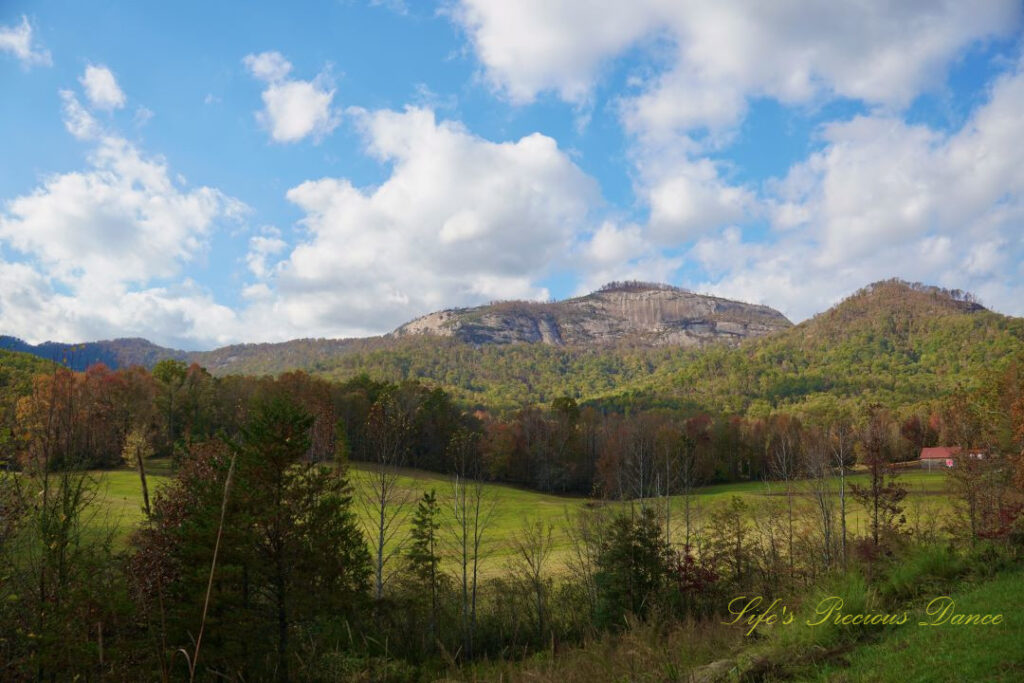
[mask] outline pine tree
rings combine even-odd
[[[411,533],[412,542],[406,555],[411,571],[420,582],[430,590],[430,621],[429,628],[430,642],[433,643],[436,637],[438,614],[439,566],[441,559],[438,550],[438,537],[440,509],[437,500],[435,490],[424,493],[413,516]]]
[[[620,623],[623,616],[628,613],[639,615],[645,614],[651,600],[663,585],[667,575],[671,554],[664,537],[662,528],[653,509],[648,507],[633,516],[621,515],[612,521],[597,558],[597,570],[595,577],[598,593],[597,618],[605,625]]]
[[[152,600],[152,575],[159,571],[171,605],[168,616],[169,642],[192,652],[192,635],[203,629],[202,649],[193,658],[196,672],[218,671],[250,680],[288,680],[303,632],[332,628],[343,633],[344,625],[360,617],[369,595],[369,552],[351,509],[351,490],[342,470],[306,460],[312,418],[292,400],[278,395],[256,404],[240,440],[229,449],[215,442],[196,446],[173,482],[156,495],[153,515],[134,540],[138,550],[132,562],[138,590]],[[207,610],[203,603],[212,573],[213,581]],[[212,562],[214,543],[221,538],[216,562]]]

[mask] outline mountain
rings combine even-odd
[[[773,308],[698,294],[666,285],[638,282],[610,283],[589,295],[556,302],[543,303],[519,301],[499,302],[472,308],[450,309],[429,314],[401,326],[388,336],[396,338],[418,335],[450,337],[471,344],[542,343],[557,346],[605,346],[628,342],[654,346],[702,347],[714,343],[735,344],[747,338],[762,336],[789,327],[793,324]]]
[[[518,301],[500,302],[474,308],[453,309],[432,313],[403,325],[387,336],[361,339],[299,339],[281,343],[239,344],[202,352],[188,352],[158,346],[144,339],[134,338],[71,344],[50,341],[34,346],[14,337],[0,336],[0,349],[27,352],[81,370],[99,361],[113,368],[141,365],[149,368],[165,358],[198,363],[216,373],[274,374],[291,369],[320,370],[346,354],[392,348],[394,340],[416,336],[447,337],[474,345],[524,343],[544,343],[559,346],[607,346],[625,342],[653,346],[703,346],[716,343],[734,344],[748,337],[759,336],[792,326],[782,314],[771,308],[696,294],[666,285],[632,282],[612,283],[589,295],[559,302],[541,303]]]
[[[399,328],[389,336],[361,339],[305,339],[276,344],[241,344],[204,352],[184,353],[133,339],[94,343],[119,365],[132,358],[149,365],[165,356],[201,364],[215,374],[273,374],[300,368],[328,379],[345,380],[363,374],[390,381],[416,380],[443,387],[464,405],[481,405],[500,410],[549,401],[563,395],[611,406],[660,405],[736,413],[762,414],[775,408],[810,409],[822,401],[871,401],[890,406],[916,405],[943,396],[959,384],[971,386],[1013,358],[1024,360],[1024,319],[991,312],[965,293],[894,280],[871,284],[828,310],[793,327],[772,309],[701,296],[672,288],[640,284],[612,285],[585,297],[550,304],[504,303],[432,314]]]
[[[288,370],[300,369],[315,372],[330,366],[347,354],[376,349],[386,345],[386,340],[380,337],[348,339],[298,339],[279,343],[239,344],[223,347],[209,351],[188,353],[188,361],[198,363],[214,374],[268,374],[275,375]]]
[[[669,399],[729,412],[763,412],[778,406],[812,406],[821,401],[844,400],[876,402],[890,407],[922,404],[946,394],[959,385],[971,388],[1013,360],[1024,362],[1024,318],[1001,315],[985,308],[967,293],[893,279],[870,284],[831,308],[787,330],[752,341],[736,349],[713,348],[665,362],[646,376],[621,386],[616,395],[634,400],[664,401]]]
[[[218,372],[276,372],[284,365],[304,368],[330,379],[345,380],[360,374],[393,381],[418,380],[443,387],[462,403],[500,409],[547,402],[563,394],[609,406],[662,405],[738,413],[761,413],[779,407],[811,407],[824,400],[873,401],[892,406],[915,405],[943,395],[959,384],[975,384],[988,368],[997,368],[1024,350],[1024,319],[1001,315],[985,309],[967,294],[891,279],[869,285],[828,310],[804,322],[738,343],[718,343],[688,347],[656,344],[657,335],[627,334],[615,342],[586,344],[516,343],[467,343],[459,337],[476,328],[466,324],[451,333],[412,332],[369,340],[292,342],[238,355],[230,366],[207,363],[216,359],[207,357],[198,361]],[[495,306],[468,310],[494,313]],[[344,344],[343,351],[335,352],[330,344]]]
[[[151,367],[161,360],[168,358],[179,360],[187,360],[189,356],[188,352],[162,347],[140,338],[125,338],[75,344],[48,341],[37,345],[32,345],[18,338],[9,336],[0,336],[0,349],[28,353],[50,361],[62,364],[78,372],[96,363],[103,363],[112,368],[125,367],[136,365]]]

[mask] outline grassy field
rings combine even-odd
[[[551,495],[500,484],[487,484],[485,489],[488,500],[493,501],[494,511],[486,538],[487,558],[484,565],[485,573],[501,569],[512,551],[509,541],[525,524],[538,521],[554,526],[555,546],[552,559],[555,565],[563,564],[569,541],[564,533],[566,519],[586,506],[602,505],[599,501],[578,497]],[[98,517],[117,527],[120,537],[124,539],[143,518],[141,487],[137,471],[127,469],[97,472],[100,508]],[[907,523],[918,531],[935,529],[950,506],[944,472],[907,469],[900,478],[910,493],[905,504]],[[742,482],[704,487],[697,490],[691,499],[692,526],[698,531],[708,511],[737,495],[754,506],[774,501],[780,505],[784,499],[785,489],[780,482]],[[415,470],[403,470],[398,483],[408,501],[406,514],[411,516],[416,501],[424,491],[435,489],[447,515],[446,501],[451,497],[451,480],[441,475]],[[170,470],[166,463],[155,461],[149,465],[149,482],[151,494],[169,480]],[[852,533],[866,532],[867,518],[863,511],[852,499],[848,498],[848,524]],[[359,503],[359,491],[367,487],[369,474],[364,465],[354,464],[349,475],[356,490],[356,512],[366,517]],[[682,539],[684,532],[682,495],[671,499],[674,540]],[[798,482],[792,486],[797,496],[797,510],[810,505],[805,484]],[[847,477],[848,483],[866,483],[866,474],[854,474]],[[832,484],[838,490],[839,483],[837,478]],[[629,503],[613,503],[612,507]]]
[[[994,579],[952,594],[956,612],[966,614],[1002,614],[1004,621],[998,625],[954,625],[918,626],[921,621],[933,621],[921,609],[912,614],[908,624],[892,630],[877,642],[859,647],[846,655],[845,662],[832,662],[807,680],[822,681],[854,681],[877,682],[897,680],[909,683],[950,681],[1024,681],[1024,649],[1021,645],[1021,636],[1024,631],[1024,615],[1020,610],[1024,603],[1024,573],[1016,572],[1001,575]]]

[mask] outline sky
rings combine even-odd
[[[380,334],[429,311],[505,299],[558,299],[584,294],[613,279],[653,281],[775,307],[796,322],[816,314],[871,282],[894,277],[973,292],[994,311],[1024,316],[1024,2],[1004,0],[779,0],[763,4],[737,0],[451,0],[443,2],[328,0],[297,3],[2,0],[0,15],[0,332],[34,342],[140,337],[183,349],[206,349],[230,343]]]

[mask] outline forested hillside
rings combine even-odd
[[[860,399],[892,407],[922,403],[943,396],[959,386],[974,387],[985,370],[999,367],[1024,350],[1024,319],[1001,315],[982,308],[968,295],[892,280],[868,286],[829,310],[789,330],[747,344],[736,350],[713,349],[671,360],[622,393],[663,399],[672,397],[716,410],[763,413],[771,408],[812,404],[828,395],[839,399]]]
[[[93,364],[102,363],[112,368],[140,365],[148,368],[165,359],[184,360],[190,355],[186,352],[159,346],[141,338],[125,338],[73,344],[49,341],[34,345],[16,337],[0,335],[0,349],[31,354],[52,363],[57,363],[76,371],[83,371]]]
[[[1018,568],[1024,521],[1024,367],[1020,320],[993,314],[958,294],[888,281],[871,287],[804,325],[739,349],[684,353],[667,349],[573,350],[538,344],[471,346],[451,340],[400,339],[390,350],[357,350],[320,374],[357,375],[339,383],[298,371],[268,376],[213,375],[198,365],[165,358],[151,369],[95,366],[79,373],[19,352],[0,355],[4,423],[0,438],[0,665],[12,680],[55,678],[38,672],[98,671],[111,680],[184,679],[188,662],[236,680],[262,680],[288,666],[298,680],[373,680],[387,666],[392,680],[442,677],[450,670],[491,680],[490,664],[620,636],[663,648],[667,630],[700,646],[672,667],[747,667],[739,651],[747,628],[722,631],[731,595],[773,594],[798,600],[841,580],[851,603],[901,609],[922,579],[944,591],[978,567]],[[940,514],[909,497],[909,478],[897,464],[936,444],[999,454],[991,459],[960,459],[932,495],[949,491]],[[127,470],[141,483],[134,530],[117,545],[98,501],[108,498],[87,470]],[[573,511],[543,522],[526,503],[501,508],[490,482],[576,496]],[[763,658],[772,669],[815,666],[818,640],[804,649],[776,640]],[[696,488],[718,483],[734,493],[763,481],[766,495],[697,501]],[[860,632],[827,631],[825,643],[860,642]],[[605,670],[623,666],[615,648],[599,646]],[[491,577],[480,569],[490,553],[508,568]],[[574,382],[593,393],[590,406],[569,395]],[[720,660],[718,635],[727,635],[735,660]],[[163,481],[149,488],[146,470],[156,461]],[[212,636],[193,648],[197,623]],[[381,382],[386,374],[435,380]],[[512,409],[465,405],[476,398]],[[458,385],[461,401],[435,385]]]
[[[31,392],[34,377],[53,371],[54,364],[31,354],[0,350],[0,448],[0,467],[10,456],[6,445],[11,436],[15,424],[17,400]]]
[[[559,347],[535,344],[484,345],[477,347],[449,339],[417,337],[396,340],[376,348],[352,349],[344,355],[318,357],[314,364],[302,366],[314,373],[340,381],[364,373],[384,381],[416,379],[442,386],[462,402],[498,409],[549,401],[560,395],[616,406],[639,404],[691,407],[718,412],[764,414],[773,408],[812,404],[826,396],[872,401],[891,407],[925,402],[951,392],[958,384],[972,385],[980,372],[1024,350],[1024,319],[1001,315],[982,308],[967,295],[894,280],[868,286],[831,309],[792,328],[742,344],[738,348],[712,347],[699,350],[621,345],[613,348]],[[237,365],[239,370],[260,372],[255,359]]]
[[[149,367],[166,358],[197,363],[215,375],[274,375],[297,368],[328,379],[343,381],[364,374],[381,381],[416,380],[445,389],[462,405],[502,411],[534,404],[546,404],[560,396],[613,407],[662,406],[762,416],[774,408],[812,405],[825,398],[866,400],[893,407],[920,404],[948,393],[959,384],[972,385],[980,370],[999,364],[1024,349],[1024,320],[989,311],[963,293],[892,280],[870,285],[829,310],[802,323],[734,346],[714,343],[696,349],[668,345],[654,346],[627,337],[615,344],[468,343],[455,336],[418,334],[360,339],[305,339],[276,344],[241,344],[204,352],[185,352],[159,347],[143,340],[129,339],[72,346],[51,344],[26,349],[82,369],[97,361],[114,368],[138,364]],[[7,346],[28,347],[21,341],[4,338]]]

